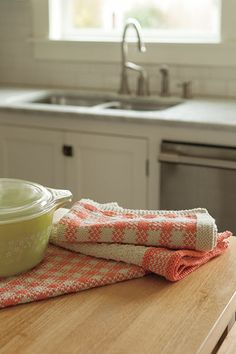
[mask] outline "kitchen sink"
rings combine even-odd
[[[100,104],[104,102],[104,100],[105,99],[94,96],[75,95],[57,94],[49,94],[39,99],[32,101],[34,103],[56,105],[60,105],[65,106],[63,105],[70,106],[80,106],[91,107]]]
[[[36,103],[37,104],[50,105],[78,107],[89,107],[94,109],[105,110],[121,110],[142,112],[153,111],[161,111],[179,104],[183,102],[183,100],[179,98],[171,97],[147,96],[132,96],[112,94],[105,95],[101,94],[93,94],[71,93],[49,93],[31,101],[32,104]]]
[[[131,102],[133,101],[112,101],[114,102],[109,102],[102,105],[101,106],[102,108],[109,109],[119,110],[140,111],[157,111],[166,109],[176,105],[177,103],[166,103],[160,102],[140,101],[142,102],[137,101]]]

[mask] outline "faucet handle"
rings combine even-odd
[[[170,95],[169,80],[169,67],[166,65],[162,65],[159,70],[161,75],[161,82],[160,95],[163,96],[168,96]]]
[[[190,81],[184,81],[178,84],[178,86],[182,88],[182,98],[192,98],[192,81],[188,80]]]
[[[161,66],[159,70],[162,75],[168,75],[169,73],[169,69],[168,65],[165,64],[161,65]]]
[[[136,91],[137,96],[146,96],[150,95],[149,86],[149,78],[145,70],[141,71],[138,77],[137,84],[137,93]]]

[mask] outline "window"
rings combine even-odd
[[[134,60],[138,63],[146,63],[155,65],[163,63],[179,65],[199,65],[236,66],[236,24],[235,20],[236,6],[236,0],[39,0],[30,0],[32,4],[33,18],[33,33],[34,51],[36,59],[44,59],[78,61],[102,63],[120,63],[120,47],[121,35],[124,22],[127,17],[136,17],[142,25],[147,51],[143,56],[139,54],[135,43],[136,39],[132,40],[132,30],[127,31],[130,37],[129,52],[129,59]]]
[[[215,41],[219,40],[220,28],[220,0],[121,0],[117,1],[113,0],[50,0],[50,38],[65,39],[77,38],[90,39],[116,40],[120,38],[122,29],[127,18],[132,17],[136,18],[141,24],[146,40],[150,40],[187,41]]]

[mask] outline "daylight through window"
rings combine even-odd
[[[164,38],[181,39],[181,38],[206,39],[210,38],[218,40],[219,34],[220,0],[121,0],[117,1],[109,0],[52,0],[51,11],[51,22],[54,22],[53,27],[53,33],[65,38],[78,36],[93,37],[98,37],[100,36],[110,38],[120,37],[120,33],[124,25],[125,20],[130,17],[136,18],[141,24],[146,36],[151,37],[156,40]]]

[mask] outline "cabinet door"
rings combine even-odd
[[[64,162],[64,157],[62,153],[62,148],[63,136],[61,132],[57,132],[41,129],[21,128],[17,127],[1,126],[0,129],[0,177],[19,178],[36,182],[46,186],[64,188],[64,170],[63,166]]]
[[[68,133],[66,136],[66,141],[68,145],[73,147],[73,156],[66,159],[66,180],[67,186],[72,192],[74,196],[73,200],[75,201],[81,198],[89,198],[101,203],[106,202],[115,201],[127,208],[147,208],[147,178],[146,174],[147,152],[147,141],[143,139],[109,136],[94,134],[86,134]]]

